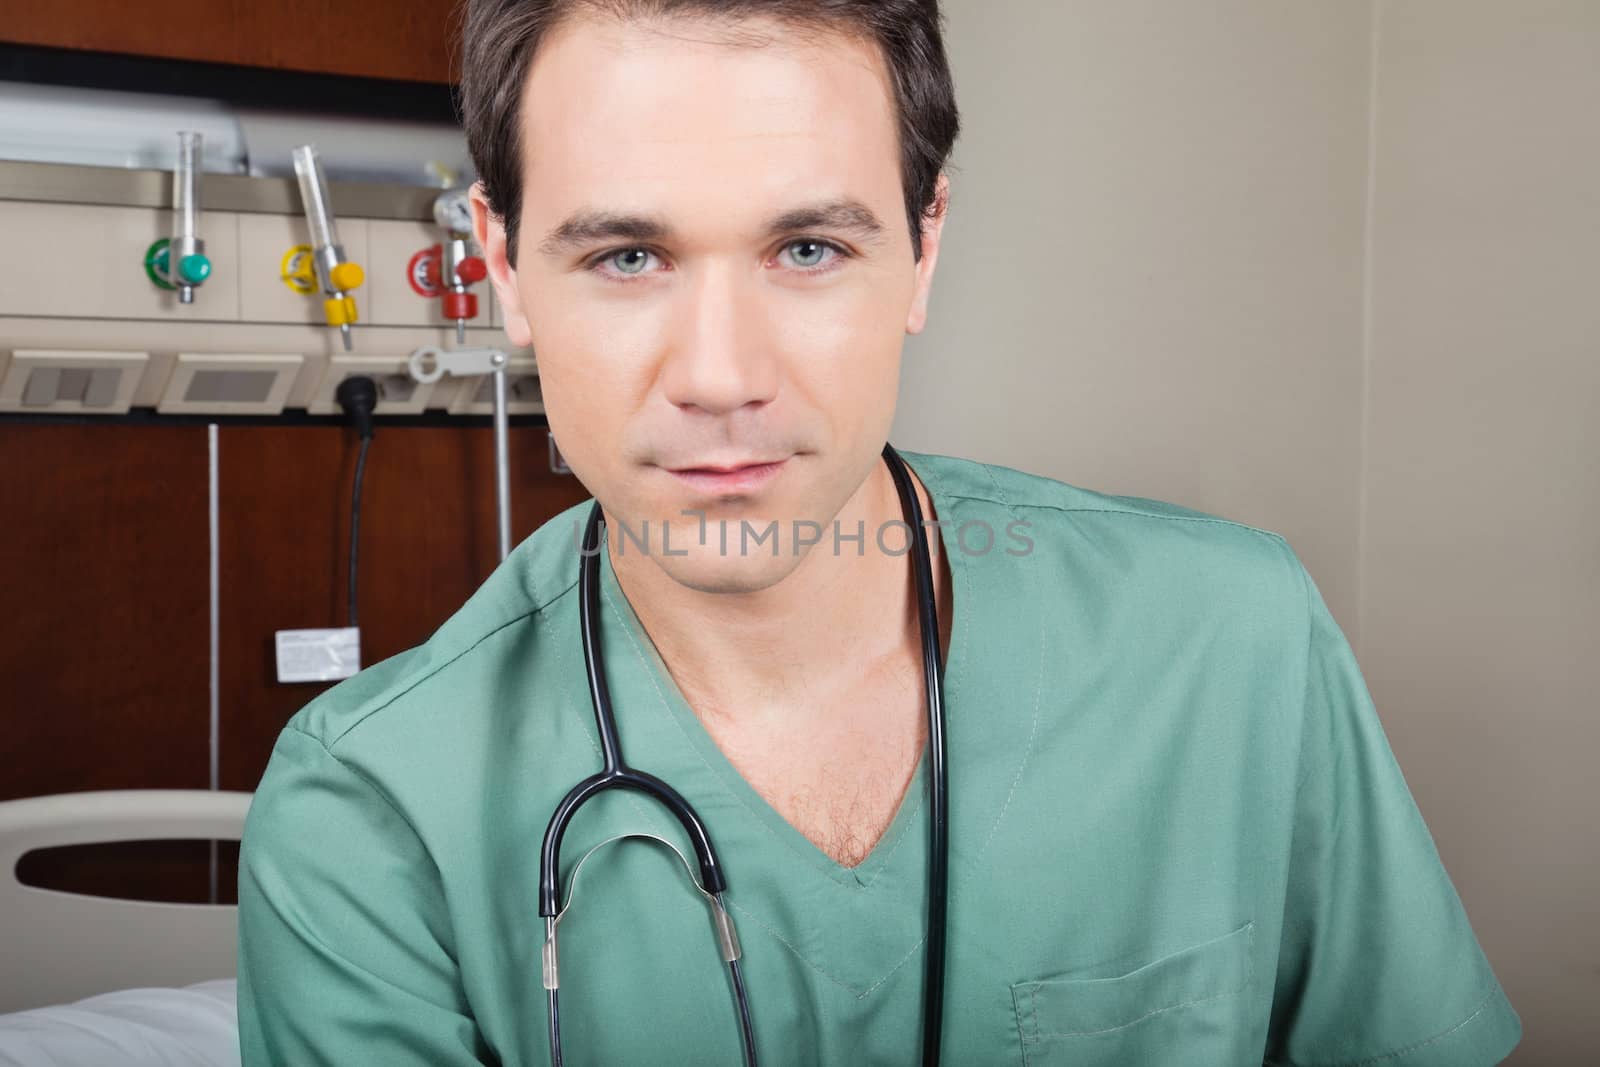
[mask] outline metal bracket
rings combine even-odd
[[[472,377],[495,373],[508,365],[509,357],[504,351],[489,347],[469,347],[445,350],[434,345],[416,349],[409,358],[409,371],[414,380],[424,384],[431,384],[438,381],[447,373],[455,377]]]
[[[511,552],[511,513],[509,459],[509,428],[506,371],[510,359],[504,351],[487,347],[473,347],[448,350],[433,346],[425,346],[414,351],[408,359],[408,368],[412,378],[422,384],[436,383],[447,373],[455,377],[477,377],[488,374],[494,377],[493,417],[496,495],[500,559],[504,560]]]

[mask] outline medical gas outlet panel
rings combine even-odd
[[[371,376],[379,386],[378,414],[490,414],[493,403],[492,378],[448,375],[420,381],[412,357],[421,350],[492,349],[506,353],[508,413],[544,413],[534,353],[516,349],[506,337],[481,253],[472,241],[464,190],[415,189],[326,181],[312,145],[295,152],[295,179],[199,174],[196,147],[184,140],[172,173],[68,165],[0,162],[0,227],[8,252],[0,258],[0,413],[119,415],[140,407],[166,413],[271,415],[294,409],[337,415],[335,391],[344,377]]]

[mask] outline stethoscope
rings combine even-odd
[[[735,995],[745,1064],[756,1067],[757,1055],[737,933],[723,901],[727,881],[708,831],[691,805],[665,781],[625,763],[609,697],[598,632],[602,511],[598,501],[591,507],[584,534],[579,583],[579,612],[585,663],[602,753],[603,769],[575,785],[554,811],[543,840],[540,869],[539,914],[545,919],[546,935],[542,953],[543,983],[547,992],[550,1047],[553,1067],[561,1067],[557,926],[564,911],[558,877],[561,841],[575,813],[588,799],[613,788],[632,789],[660,802],[680,821],[690,840],[700,869],[699,890],[708,903]],[[910,535],[917,596],[928,714],[931,792],[929,900],[922,1053],[925,1066],[939,1063],[943,1009],[948,852],[946,757],[939,629],[928,544],[920,507],[907,468],[898,453],[886,442],[882,454],[894,480]]]

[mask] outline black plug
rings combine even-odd
[[[337,386],[335,398],[353,424],[362,440],[370,439],[373,435],[373,417],[378,397],[378,389],[372,378],[362,375],[345,377]]]
[[[373,416],[378,397],[378,389],[372,378],[365,376],[352,376],[342,380],[336,388],[335,397],[358,432],[360,443],[355,469],[352,491],[348,577],[348,627],[358,627],[357,593],[360,506],[367,454],[373,435]]]

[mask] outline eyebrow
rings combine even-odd
[[[552,230],[538,246],[543,254],[553,256],[606,240],[665,242],[673,237],[672,227],[660,217],[595,210],[583,210],[573,214]],[[764,235],[770,237],[806,230],[822,229],[854,235],[865,243],[878,243],[885,233],[885,225],[869,207],[855,199],[841,198],[794,208],[772,218],[765,224]]]

